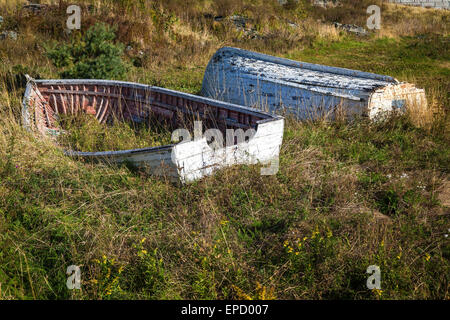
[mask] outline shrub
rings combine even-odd
[[[98,23],[87,30],[84,36],[77,35],[72,40],[70,45],[56,46],[47,50],[47,54],[57,68],[61,68],[64,70],[59,74],[63,78],[104,79],[122,79],[128,69],[122,58],[124,45],[120,43],[113,43],[116,37],[115,30],[105,24]]]

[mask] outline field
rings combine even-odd
[[[309,1],[289,1],[283,6],[276,1],[218,0],[78,1],[82,8],[81,30],[69,35],[65,30],[67,1],[40,1],[51,5],[47,11],[35,15],[23,13],[20,0],[0,0],[0,16],[4,18],[0,31],[16,30],[19,38],[0,40],[0,299],[450,299],[450,109],[450,11],[406,7],[388,4],[377,0],[343,1],[340,7],[325,9],[311,6]],[[122,166],[116,167],[78,161],[65,156],[61,149],[48,141],[37,139],[21,127],[20,113],[26,73],[37,78],[59,78],[62,68],[55,65],[47,53],[50,47],[65,45],[85,32],[98,21],[117,26],[115,41],[123,44],[126,72],[121,79],[198,94],[206,65],[214,52],[225,44],[302,61],[355,69],[389,75],[426,89],[429,108],[422,114],[408,113],[376,124],[365,120],[299,122],[287,117],[278,173],[273,176],[260,176],[260,166],[239,166],[218,171],[216,175],[183,186]],[[367,18],[366,7],[377,3],[382,9],[382,28],[364,37],[334,28],[333,22],[365,26]],[[377,264],[381,271],[381,290],[367,290],[367,267]],[[81,268],[81,290],[68,290],[66,270],[72,264]],[[144,142],[125,129],[121,132],[101,131],[112,142],[129,139],[138,147]],[[233,14],[248,19],[244,31],[227,18]],[[71,144],[84,142],[75,137]]]

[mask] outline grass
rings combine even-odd
[[[204,69],[213,52],[223,45],[231,45],[304,61],[352,68],[391,75],[425,88],[433,121],[425,126],[417,126],[410,115],[395,117],[387,121],[374,123],[361,119],[350,122],[301,122],[287,118],[280,160],[280,170],[275,176],[260,176],[260,166],[239,166],[221,170],[215,175],[185,186],[179,186],[128,168],[81,162],[64,156],[61,149],[46,141],[36,139],[20,127],[20,105],[23,94],[23,72],[42,78],[55,78],[59,72],[44,55],[43,43],[69,40],[60,28],[66,16],[50,13],[27,20],[14,12],[12,1],[0,2],[0,13],[8,24],[1,27],[19,30],[19,41],[0,41],[0,299],[405,299],[448,299],[450,246],[448,238],[449,218],[448,195],[449,167],[449,119],[448,12],[384,5],[383,30],[364,39],[337,32],[328,25],[334,21],[362,24],[366,15],[363,3],[348,11],[348,5],[328,11],[306,6],[287,10],[274,2],[252,1],[162,1],[152,8],[153,19],[138,7],[112,6],[112,1],[96,1],[97,12],[83,12],[83,31],[99,20],[119,23],[118,35],[121,42],[132,47],[124,59],[134,65],[126,76],[128,80],[194,93],[199,93]],[[106,147],[107,141],[95,141],[104,134],[109,135],[112,149],[152,143],[153,135],[126,125],[111,131],[101,125],[73,128],[79,136],[68,142],[77,148],[91,150]],[[229,25],[205,17],[206,12],[213,15],[246,14],[263,37],[254,39],[245,37]],[[82,290],[68,290],[66,269],[73,264],[81,268]],[[381,266],[381,292],[366,289],[369,265]],[[297,22],[298,28],[288,27],[286,20]]]
[[[67,116],[61,120],[61,127],[66,133],[59,136],[58,140],[58,144],[63,147],[72,150],[89,152],[100,151],[112,151],[153,147],[171,144],[171,132],[156,123],[136,123],[129,121],[124,122],[120,121],[116,121],[109,125],[100,123],[93,117],[86,115],[77,115],[73,116]]]

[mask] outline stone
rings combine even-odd
[[[35,15],[40,14],[47,9],[47,5],[43,4],[30,4],[22,6],[24,7],[21,8]]]
[[[313,0],[312,3],[314,6],[318,6],[326,9],[336,7],[341,5],[340,1],[336,0]]]
[[[336,22],[332,23],[335,27],[336,28],[344,30],[348,32],[353,33],[359,36],[365,36],[369,34],[367,30],[359,26],[351,24],[343,24]]]
[[[13,31],[5,31],[0,33],[0,40],[4,40],[8,38],[15,41],[17,40],[18,36],[17,32]]]
[[[450,10],[450,1],[448,0],[389,0],[390,3],[395,3],[401,5],[419,6],[420,7],[426,8],[445,9]]]
[[[286,20],[287,24],[291,27],[293,28],[297,28],[298,27],[298,23],[297,25],[296,23],[289,20]]]
[[[237,28],[241,29],[245,29],[246,25],[246,23],[250,20],[246,18],[239,15],[235,15],[228,17],[228,19],[233,22],[236,27]]]

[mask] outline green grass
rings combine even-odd
[[[201,18],[207,10],[200,5],[188,7],[187,17],[178,12],[173,0],[164,4],[179,17],[186,34],[146,33],[144,39],[151,50],[143,56],[142,67],[134,66],[126,76],[130,80],[195,93],[199,93],[204,69],[211,54],[223,43],[300,60],[387,74],[416,83],[426,89],[430,105],[442,108],[429,127],[417,128],[407,115],[376,123],[361,119],[350,122],[300,122],[287,118],[278,173],[273,176],[260,176],[260,165],[231,167],[192,184],[180,186],[124,166],[111,166],[80,161],[65,156],[60,148],[49,142],[37,139],[20,127],[20,104],[23,93],[22,73],[26,72],[44,78],[56,78],[59,71],[45,57],[38,41],[51,39],[66,42],[60,34],[53,35],[21,25],[23,37],[20,42],[0,42],[0,231],[0,299],[387,299],[448,299],[450,254],[448,202],[444,192],[449,180],[450,147],[448,131],[448,38],[437,33],[393,38],[360,38],[344,35],[332,40],[303,29],[279,34],[280,48],[269,39],[236,39],[234,32],[216,34]],[[135,127],[126,123],[109,127],[84,119],[80,122],[72,120],[65,145],[85,151],[142,147],[166,142],[169,137],[152,127]],[[380,265],[382,292],[366,289],[367,269],[371,265]],[[66,270],[69,265],[81,266],[82,290],[68,290]],[[255,2],[250,13],[265,23],[267,7]],[[204,46],[185,30],[201,33],[208,26]],[[245,11],[232,1],[215,10]],[[123,41],[134,32],[132,26],[120,24],[132,31],[119,30]],[[120,18],[126,22],[147,23],[124,13]],[[52,17],[37,17],[39,26]],[[130,53],[126,58],[131,63],[136,57]],[[277,8],[284,18],[290,14]]]
[[[98,122],[96,118],[86,115],[75,115],[73,116],[67,116],[60,120],[60,126],[66,132],[58,136],[58,144],[64,148],[79,151],[91,152],[98,151],[112,151],[152,147],[154,147],[171,144],[171,132],[161,125],[155,122],[151,123],[136,123],[129,121],[115,121],[111,124],[102,124]]]

